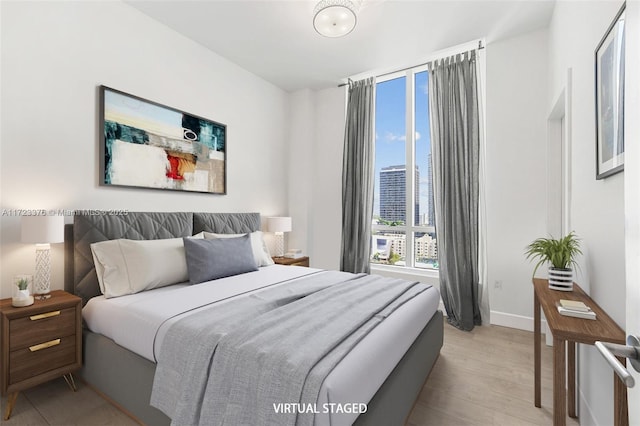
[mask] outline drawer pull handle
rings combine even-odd
[[[60,315],[61,311],[52,311],[47,313],[31,316],[30,315],[30,320],[34,321]]]
[[[31,352],[35,352],[44,349],[55,346],[60,344],[61,339],[56,339],[47,342],[32,346],[28,347]]]

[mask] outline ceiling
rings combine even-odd
[[[226,0],[193,1],[177,0],[127,0],[128,4],[249,71],[287,91],[293,91],[305,88],[318,89],[334,86],[350,76],[373,70],[388,70],[422,62],[433,52],[484,37],[488,43],[545,27],[550,21],[554,6],[554,0],[513,1],[487,1],[477,0],[459,1],[363,0],[355,30],[343,38],[332,39],[323,37],[315,32],[312,23],[315,0]]]

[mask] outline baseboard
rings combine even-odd
[[[534,323],[533,318],[524,316],[507,313],[496,311],[490,311],[490,324],[533,332],[534,330]],[[541,321],[541,334],[549,335],[546,321],[543,317]],[[441,300],[439,303],[438,309],[442,311],[445,317],[447,317],[443,302]],[[551,345],[551,342],[547,341],[547,345]]]
[[[491,325],[495,325],[518,329],[528,331],[534,331],[534,323],[533,318],[524,316],[507,313],[496,311],[491,311],[490,316],[490,321]],[[546,334],[547,328],[546,320],[541,320],[541,331]]]

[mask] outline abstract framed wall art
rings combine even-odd
[[[101,185],[110,185],[174,190],[218,194],[226,194],[226,126],[222,124],[100,85],[100,113],[101,159],[100,163]]]
[[[596,113],[596,179],[602,179],[624,170],[624,97],[625,75],[625,5],[623,5],[595,50],[595,65],[596,87],[595,99]]]

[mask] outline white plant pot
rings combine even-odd
[[[30,291],[27,289],[25,290],[17,290],[12,298],[12,306],[17,307],[31,306],[34,302],[34,298],[30,295]]]
[[[549,267],[548,277],[549,288],[553,290],[564,291],[573,291],[573,270],[569,268],[559,268]]]

